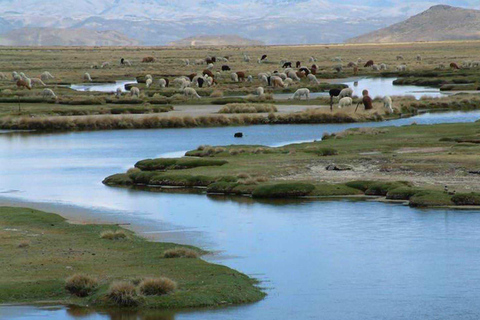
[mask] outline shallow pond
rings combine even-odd
[[[91,83],[73,84],[69,87],[75,91],[94,92],[107,92],[105,93],[115,92],[119,88],[124,92],[126,92],[125,85],[128,84],[134,84],[138,82],[135,80],[119,80],[114,83]]]
[[[354,90],[354,95],[358,96],[362,96],[362,91],[366,89],[372,98],[378,97],[382,97],[387,95],[392,96],[412,96],[419,100],[422,97],[439,97],[446,94],[442,92],[437,88],[420,86],[400,85],[394,85],[392,82],[398,78],[362,78],[357,81],[349,80],[342,81],[342,78],[332,83],[345,84]],[[313,92],[310,96],[311,98],[322,97],[329,97],[328,92]],[[291,98],[293,94],[273,94],[274,99],[287,99]]]
[[[429,114],[383,123],[231,127],[219,128],[113,131],[54,134],[0,134],[0,203],[25,203],[39,208],[87,220],[131,223],[133,229],[159,240],[196,245],[219,252],[206,259],[227,265],[260,279],[269,294],[266,299],[256,304],[222,309],[153,314],[122,314],[96,313],[90,314],[66,308],[0,307],[0,319],[119,319],[309,319],[472,319],[480,317],[480,306],[477,302],[480,283],[479,215],[472,211],[418,210],[403,206],[370,202],[338,201],[277,201],[255,202],[247,198],[209,197],[199,194],[153,193],[135,190],[104,187],[100,182],[105,176],[125,170],[138,160],[194,148],[200,144],[223,145],[232,143],[274,145],[318,139],[326,132],[336,132],[350,127],[369,126],[402,125],[411,123],[470,122],[480,118],[480,111],[464,113]],[[245,139],[233,139],[233,132],[245,132]]]

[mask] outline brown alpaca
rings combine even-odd
[[[454,69],[459,70],[460,68],[456,63],[452,62],[451,64],[450,62],[450,68]]]
[[[301,66],[301,62],[299,61],[297,61],[296,64],[296,68],[299,68]]]
[[[370,67],[374,65],[374,61],[372,60],[371,60],[367,61],[367,63],[363,66],[366,67]]]
[[[359,74],[358,73],[358,68],[356,65],[353,69],[354,76],[355,75]]]
[[[315,75],[317,74],[317,70],[318,68],[316,64],[313,64],[311,67],[311,72],[314,76]]]
[[[16,83],[17,87],[22,89],[24,88],[28,88],[26,89],[31,90],[31,88],[28,82],[24,80],[18,80]]]
[[[146,57],[145,56],[142,60],[142,63],[151,63],[155,62],[155,58],[150,56]]]
[[[368,90],[363,90],[362,93],[363,96],[362,101],[358,102],[355,112],[356,112],[360,103],[363,103],[365,110],[369,110],[373,109],[373,102],[369,94]]]
[[[244,72],[236,72],[237,76],[238,76],[238,80],[241,81],[245,81],[246,76]]]
[[[196,75],[197,77],[197,73],[193,73],[187,76],[190,80],[191,81],[193,81],[193,79]]]
[[[206,69],[204,70],[203,70],[202,74],[204,75],[208,75],[210,77],[214,78],[214,75],[210,70]]]

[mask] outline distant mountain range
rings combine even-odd
[[[87,29],[71,29],[49,28],[22,28],[10,31],[7,33],[0,35],[0,45],[15,46],[130,46],[139,45],[139,41],[133,40],[118,32],[114,31],[95,31]]]
[[[436,5],[427,10],[404,21],[382,29],[349,39],[347,42],[354,43],[377,43],[400,42],[429,41],[460,40],[475,40],[480,39],[480,11],[455,7],[444,5]]]

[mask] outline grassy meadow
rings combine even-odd
[[[273,100],[272,93],[293,93],[296,89],[305,87],[314,92],[343,87],[332,83],[331,79],[371,76],[399,76],[398,84],[434,85],[444,90],[476,90],[480,85],[480,69],[475,62],[480,45],[478,41],[451,42],[362,45],[272,46],[246,47],[177,48],[169,47],[104,47],[0,48],[0,70],[6,77],[0,81],[0,127],[4,129],[64,130],[89,130],[102,129],[180,127],[185,117],[209,117],[208,121],[194,121],[193,126],[238,125],[243,121],[232,121],[227,124],[221,120],[215,119],[225,105],[238,104],[302,105],[309,108],[327,110],[330,102],[325,98],[318,98],[307,101]],[[301,62],[302,66],[310,67],[314,63],[318,66],[317,79],[320,84],[310,83],[306,78],[286,88],[265,87],[265,95],[260,97],[255,94],[256,87],[263,86],[257,76],[261,72],[282,71],[281,61]],[[197,60],[213,57],[228,57],[228,62],[219,61],[213,65],[212,73],[219,74],[216,86],[195,89],[202,98],[193,100],[187,99],[180,88],[172,83],[169,88],[161,88],[158,84],[159,78],[173,79],[194,73],[201,74],[207,64],[192,64]],[[69,88],[69,84],[80,84],[85,82],[83,76],[86,71],[90,74],[94,83],[112,83],[116,80],[139,80],[140,97],[131,97],[127,92],[119,99],[110,93],[92,92],[78,92]],[[46,70],[56,78],[45,81],[47,87],[55,92],[57,99],[42,96],[43,86],[35,86],[32,90],[18,89],[10,76],[13,71],[23,72],[30,78],[37,78]],[[353,109],[334,109],[330,122],[337,122],[343,118],[356,118],[357,122],[370,117],[367,112],[360,110],[360,115],[354,114]],[[419,104],[411,97],[393,97],[395,114],[408,114],[411,110],[409,106]],[[232,82],[230,72],[242,71],[253,76],[253,82]],[[264,110],[262,121],[251,121],[251,124],[268,122],[267,114],[302,113],[306,110],[289,112],[287,108],[280,111]],[[478,103],[468,103],[476,97],[466,94],[460,100],[465,100],[461,108],[477,108]],[[377,71],[363,65],[370,59],[378,65],[387,64],[387,70]],[[373,113],[388,118],[380,101],[375,101]],[[195,111],[198,105],[212,105],[209,110],[199,115]],[[147,89],[144,82],[146,74],[153,77],[153,85]],[[449,101],[442,108],[458,107],[451,98],[441,98]],[[449,68],[451,62],[466,66],[457,71]],[[349,62],[358,62],[359,68],[357,76],[352,67],[348,67]],[[156,58],[154,63],[142,63],[142,59],[148,56]],[[120,65],[120,58],[129,59],[131,66]],[[395,67],[401,64],[407,65],[407,71],[398,71]],[[422,99],[423,105],[431,106],[434,99]],[[267,60],[261,63],[256,62],[264,54],[268,55]],[[232,71],[221,71],[222,65],[228,65]],[[243,61],[243,53],[250,57],[250,62]],[[144,124],[134,119],[148,117]],[[175,106],[183,106],[182,112],[176,112]],[[340,64],[343,68],[339,73],[335,69]],[[183,59],[188,59],[191,63],[187,66]],[[104,62],[110,63],[107,67],[101,67]],[[400,54],[404,60],[396,60]],[[313,57],[317,61],[311,62],[309,57]],[[92,126],[85,122],[96,122]],[[417,62],[417,55],[423,58]],[[77,126],[77,121],[85,123]]]

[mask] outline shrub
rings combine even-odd
[[[126,307],[133,307],[138,305],[139,303],[135,286],[129,282],[116,281],[111,284],[108,290],[107,294],[107,298],[112,302],[119,306]]]
[[[163,277],[159,278],[152,278],[144,279],[139,285],[139,289],[142,294],[147,296],[158,295],[163,295],[168,294],[175,291],[177,287],[176,282],[168,278]]]
[[[305,152],[309,153],[313,153],[320,156],[327,156],[338,155],[338,151],[336,149],[328,147],[324,147],[318,149],[314,148],[310,149],[306,149]]]
[[[255,198],[288,198],[305,196],[311,193],[315,189],[315,185],[304,183],[276,183],[278,184],[266,185],[257,187],[253,192],[252,196]]]
[[[355,181],[347,182],[345,185],[351,188],[357,189],[362,191],[364,192],[375,182],[371,181],[367,181],[357,180],[359,181]]]
[[[389,190],[392,190],[401,186],[402,185],[398,183],[384,182],[375,182],[377,183],[372,183],[365,192],[366,195],[382,196],[386,196]]]
[[[453,205],[451,198],[447,193],[438,191],[421,191],[412,196],[410,199],[409,205],[413,207],[437,207]]]
[[[85,297],[92,293],[96,289],[98,285],[98,281],[94,278],[90,276],[82,274],[74,274],[66,279],[65,286],[66,290],[73,295],[80,297]]]
[[[179,247],[177,248],[169,249],[164,252],[163,255],[164,258],[198,258],[199,256],[198,252],[194,250],[186,248]]]
[[[145,171],[150,171],[176,169],[184,169],[200,167],[207,166],[221,166],[229,162],[225,160],[206,159],[172,158],[161,158],[157,159],[152,159],[142,160],[136,163],[135,167]],[[203,148],[204,153],[207,149]],[[215,150],[211,147],[212,151]]]
[[[105,178],[102,182],[103,184],[108,185],[131,185],[133,184],[133,180],[129,177],[129,174],[133,174],[135,172],[131,172],[130,169],[128,174],[115,174]]]
[[[476,206],[480,205],[480,195],[479,193],[475,193],[471,192],[473,193],[460,193],[453,196],[451,200],[457,205],[469,205]]]
[[[125,231],[121,230],[111,231],[113,230],[108,230],[101,232],[100,236],[102,239],[115,240],[126,239],[127,237],[127,235]]]
[[[220,113],[269,113],[276,112],[278,111],[275,105],[271,104],[265,104],[245,103],[235,103],[231,104],[228,104],[222,108],[219,112]]]

